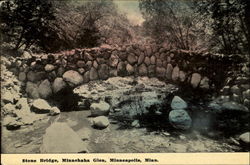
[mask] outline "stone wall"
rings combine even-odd
[[[67,87],[75,87],[93,80],[104,80],[116,76],[141,76],[156,77],[164,81],[171,82],[176,84],[189,86],[194,89],[211,90],[218,90],[225,86],[221,92],[226,95],[233,98],[239,102],[243,103],[249,100],[245,93],[249,91],[249,86],[245,85],[249,77],[245,75],[250,73],[242,66],[247,60],[237,55],[224,56],[219,54],[202,53],[179,50],[170,50],[158,45],[124,45],[123,47],[115,48],[109,46],[87,49],[76,49],[55,54],[47,54],[31,55],[26,51],[22,58],[17,58],[11,63],[9,67],[18,77],[22,82],[29,97],[34,98],[43,98],[45,99]],[[239,81],[233,80],[236,78],[234,73],[238,73],[242,75]],[[228,80],[230,77],[234,83],[229,84],[224,80]]]

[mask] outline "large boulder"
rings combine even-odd
[[[83,60],[79,60],[78,62],[77,60],[77,65],[80,69],[81,68],[85,67],[85,62]]]
[[[156,66],[154,65],[149,65],[148,68],[148,76],[150,77],[154,77],[156,72]]]
[[[26,73],[24,72],[20,72],[18,76],[18,79],[21,81],[26,81]]]
[[[165,78],[166,73],[166,69],[162,67],[156,67],[156,76],[160,78]],[[153,56],[152,55],[152,57],[153,57]]]
[[[137,61],[136,55],[134,54],[129,54],[127,58],[128,62],[132,65],[134,65]]]
[[[93,58],[89,53],[85,52],[84,55],[84,60],[87,61],[93,61],[94,59]]]
[[[92,81],[93,80],[97,80],[98,78],[98,72],[97,71],[93,66],[90,70],[90,80]]]
[[[147,68],[145,64],[141,64],[138,68],[138,72],[139,76],[147,76],[148,72]]]
[[[230,90],[232,94],[234,94],[241,95],[241,91],[239,87],[237,85],[233,85],[235,86],[232,86]]]
[[[173,81],[177,81],[179,78],[179,74],[180,70],[178,66],[175,66],[172,73],[172,79]]]
[[[90,80],[90,72],[88,71],[86,71],[83,76],[83,83],[88,83]]]
[[[83,83],[83,77],[76,71],[70,70],[66,72],[63,74],[63,78],[65,82],[66,81],[69,85],[73,87],[79,85]]]
[[[243,98],[246,99],[250,99],[250,89],[247,90],[242,93],[243,94]]]
[[[56,93],[66,88],[67,86],[66,82],[62,79],[64,78],[58,77],[54,80],[54,81],[52,85],[53,92]]]
[[[142,64],[145,58],[145,55],[143,54],[141,54],[138,59],[138,65]]]
[[[126,65],[126,69],[129,75],[132,75],[135,71],[134,67],[132,65],[128,64]]]
[[[123,77],[127,75],[126,64],[125,62],[119,62],[119,63],[117,67],[117,75]]]
[[[108,115],[110,110],[110,105],[107,103],[103,101],[98,102],[100,103],[95,103],[91,104],[90,108],[91,112],[92,117],[93,116],[97,116]]]
[[[46,73],[44,72],[39,72],[29,71],[27,74],[27,79],[32,82],[36,82],[42,80],[45,76],[46,78]]]
[[[172,78],[173,66],[170,64],[167,65],[166,78],[169,80],[173,79]]]
[[[43,141],[42,145],[40,149],[41,153],[84,153],[88,152],[86,144],[83,142],[77,133],[73,131],[73,129],[69,127],[66,123],[62,123],[56,122],[46,129],[46,132],[44,136],[43,137]]]
[[[245,106],[241,104],[231,101],[229,102],[224,102],[221,107],[223,109],[221,110],[234,111],[249,112],[249,109]]]
[[[107,64],[101,64],[99,68],[98,73],[100,79],[105,80],[109,78],[109,68]]]
[[[193,73],[191,79],[191,84],[193,88],[199,87],[198,86],[200,83],[201,79],[201,75],[197,73]]]
[[[203,89],[209,89],[209,78],[205,77],[203,77],[200,83],[199,87]]]
[[[108,127],[109,123],[109,121],[107,117],[103,116],[97,116],[99,117],[95,117],[93,120],[93,127],[100,128],[104,128]]]
[[[156,63],[156,57],[155,56],[151,56],[150,60],[150,64],[153,65],[157,64]]]
[[[148,66],[150,65],[150,58],[149,57],[145,57],[144,63]]]
[[[38,92],[40,97],[44,99],[45,99],[52,95],[52,90],[51,85],[48,79],[47,79],[43,81],[42,81],[38,88]]]
[[[109,65],[114,68],[117,67],[117,66],[119,62],[119,57],[116,55],[112,54],[109,60]]]
[[[172,110],[169,114],[169,121],[172,126],[177,129],[186,130],[187,130],[191,127],[192,123],[192,120],[188,113],[184,110]]]
[[[31,111],[32,111],[39,114],[49,113],[50,112],[52,107],[48,104],[48,102],[42,99],[37,99],[35,100],[34,100],[33,104],[32,102]]]
[[[32,99],[36,99],[39,98],[38,85],[34,83],[28,81],[26,85],[26,89],[25,90],[29,97],[34,98]]]
[[[186,80],[186,73],[184,71],[180,71],[179,74],[180,81],[183,82]]]
[[[188,106],[186,102],[181,98],[178,96],[174,96],[174,98],[173,98],[171,103],[171,107],[173,110],[186,109]]]

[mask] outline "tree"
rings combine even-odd
[[[183,49],[198,49],[200,43],[199,38],[203,31],[203,27],[199,22],[199,15],[193,12],[192,8],[192,4],[194,4],[189,1],[159,0],[140,0],[139,6],[145,20],[143,25],[146,30],[146,33],[151,36],[155,39],[162,42],[168,42],[171,47]]]
[[[0,15],[1,25],[1,32],[6,36],[13,42],[15,43],[15,49],[19,49],[20,47],[25,46],[25,48],[29,48],[32,45],[36,43],[37,44],[44,42],[46,35],[49,30],[48,25],[49,21],[54,19],[53,12],[49,0],[6,0],[1,3]]]
[[[211,46],[216,49],[222,53],[229,54],[237,53],[242,54],[250,53],[250,1],[242,0],[220,0],[216,1],[212,0],[202,0],[200,1],[196,1],[196,4],[198,13],[203,15],[204,19],[208,20],[212,20],[210,25],[212,29],[212,36],[211,41],[212,45]]]

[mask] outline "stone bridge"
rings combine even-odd
[[[137,77],[139,76],[156,77],[163,81],[189,87],[196,90],[209,91],[220,91],[221,93],[240,103],[249,104],[249,68],[244,64],[248,60],[238,55],[234,55],[226,56],[218,54],[204,53],[179,50],[171,50],[159,45],[142,45],[135,44],[131,45],[125,45],[121,47],[116,47],[104,46],[96,48],[84,49],[76,49],[54,54],[31,54],[25,52],[22,57],[13,59],[12,64],[8,67],[16,74],[23,85],[29,97],[34,98],[47,98],[65,88],[69,87],[73,88],[82,84],[94,80],[104,80],[110,77],[121,76],[133,76]]]

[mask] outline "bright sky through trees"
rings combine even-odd
[[[135,25],[141,25],[141,23],[145,20],[142,17],[141,12],[140,14],[139,4],[138,0],[114,0],[115,4],[117,4],[119,10],[127,14],[128,19]]]

